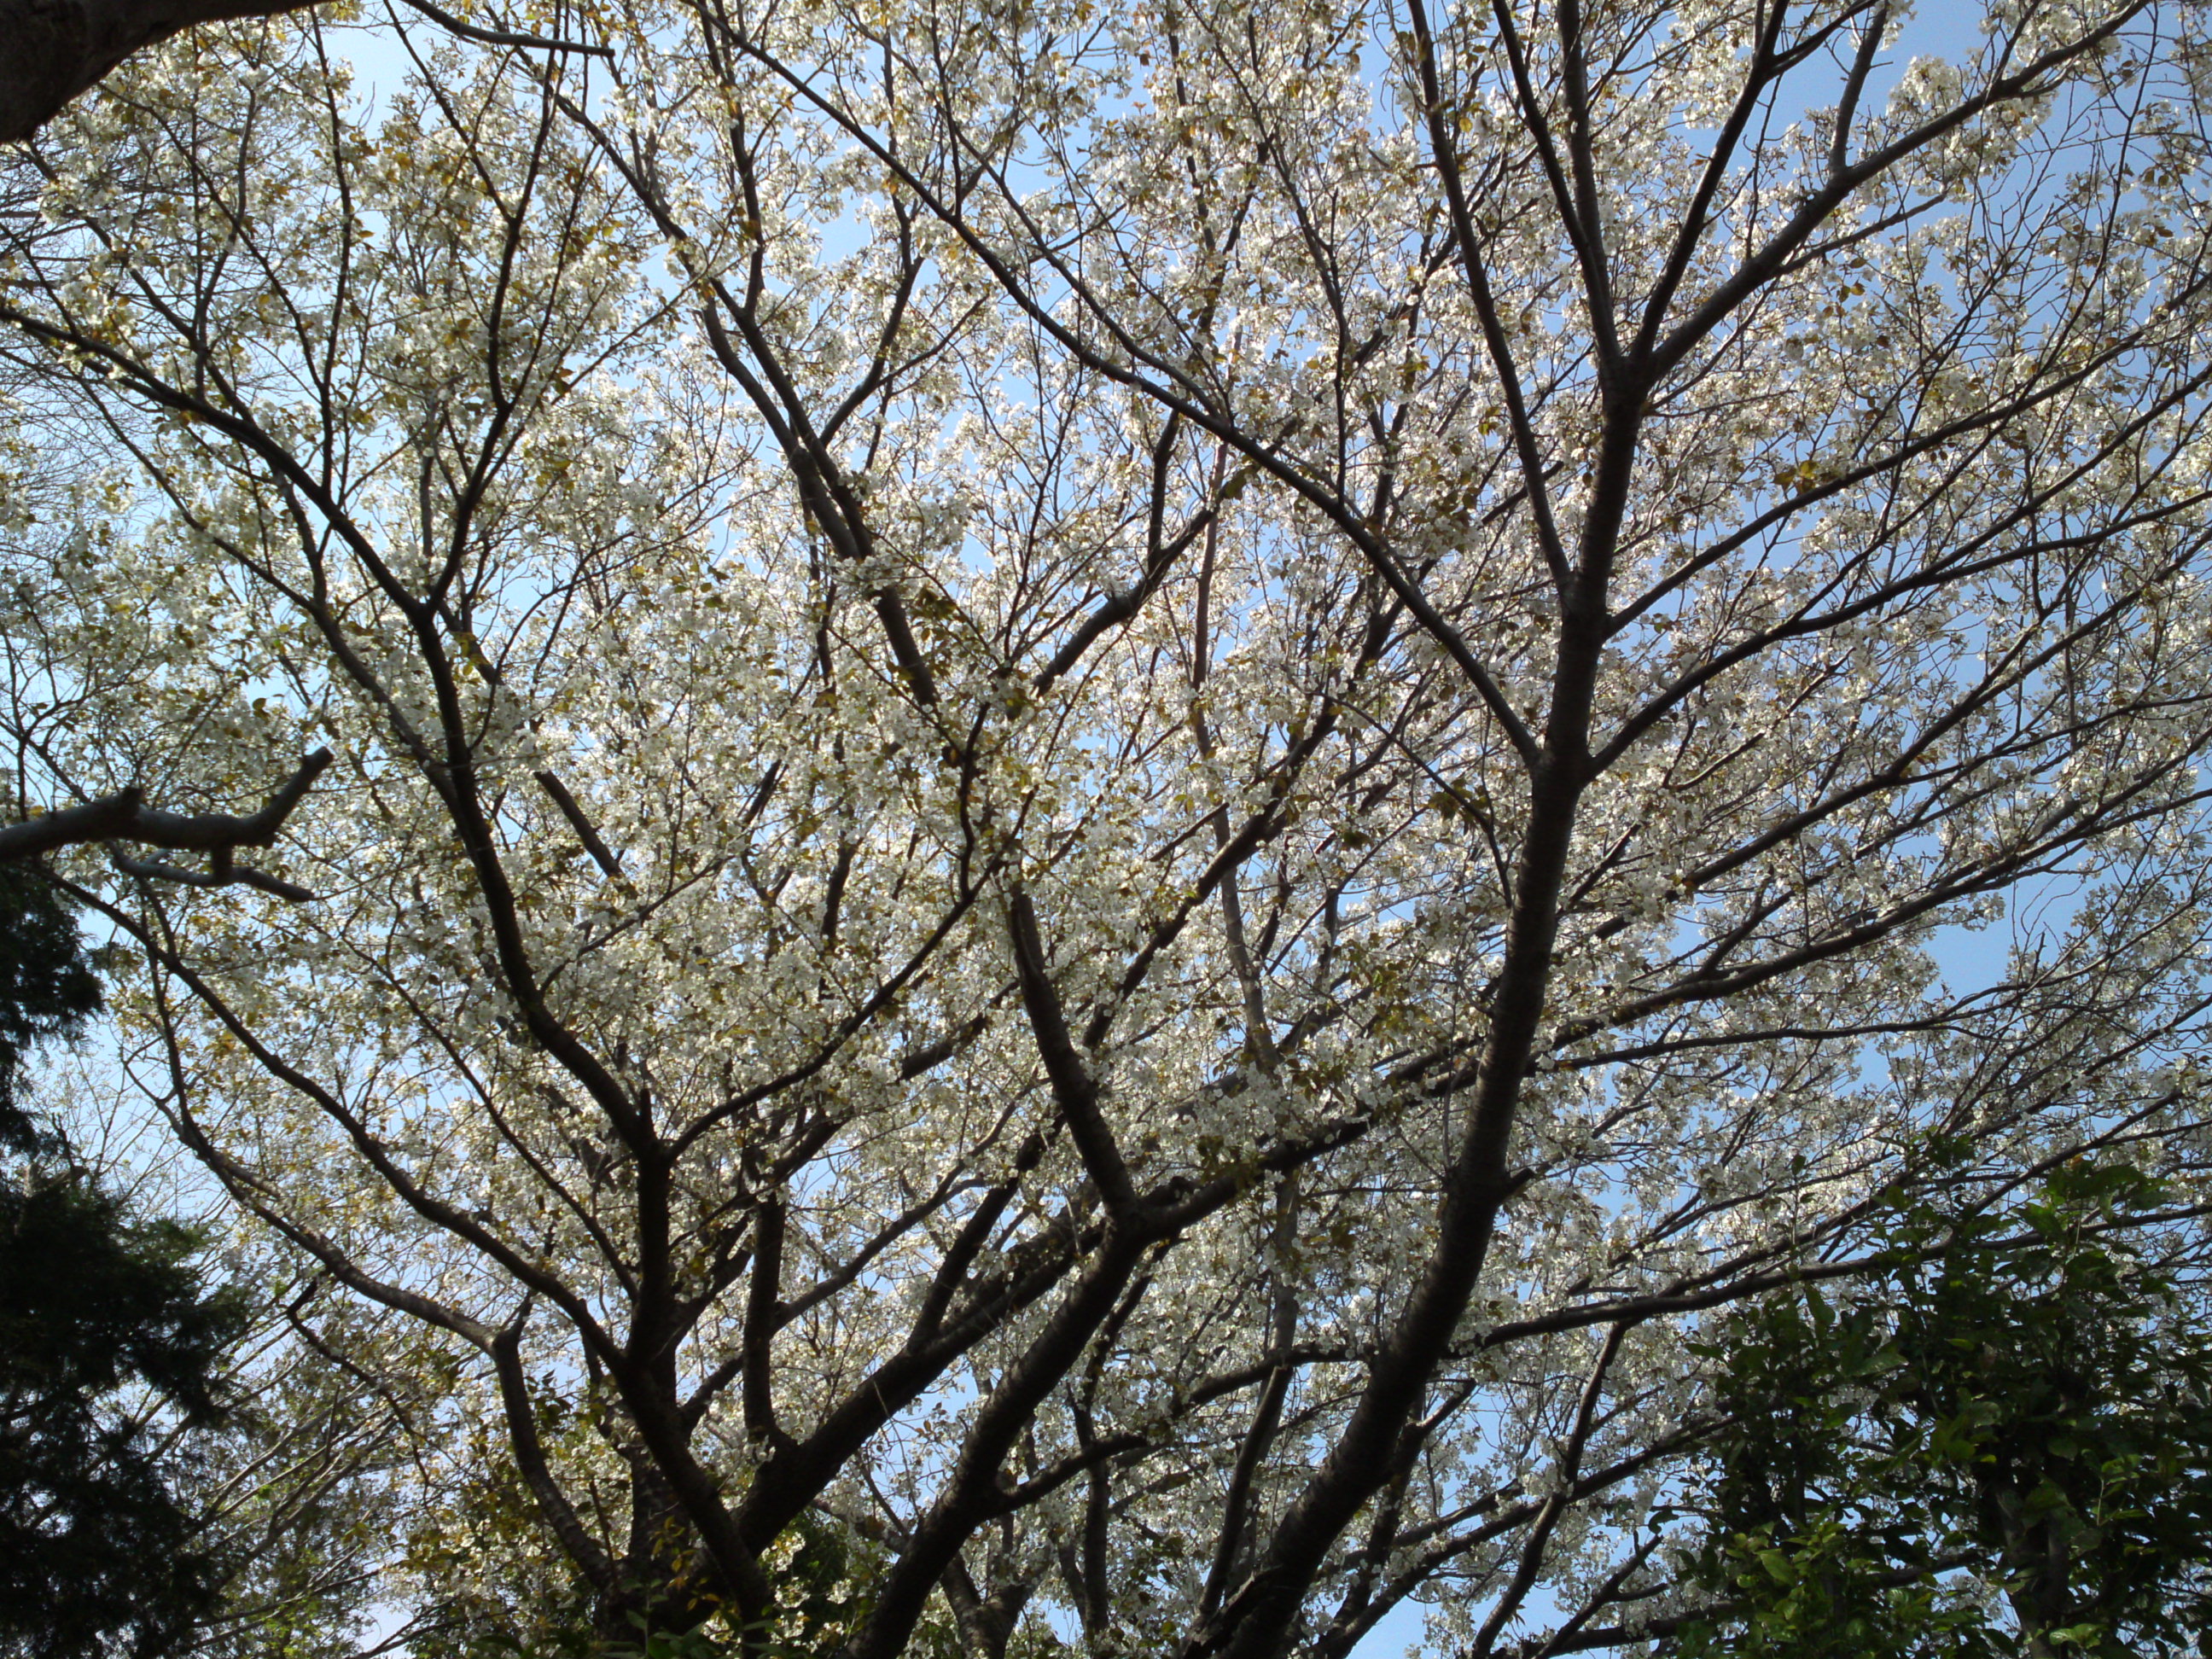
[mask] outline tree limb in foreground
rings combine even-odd
[[[146,805],[137,787],[13,824],[0,826],[0,864],[38,857],[64,847],[103,842],[128,841],[170,850],[207,852],[210,856],[210,871],[204,874],[116,855],[125,872],[204,886],[242,882],[299,902],[312,897],[303,889],[232,863],[237,848],[270,846],[288,817],[333,757],[328,748],[319,748],[305,757],[298,768],[257,812],[243,816],[219,813],[183,814]]]
[[[77,95],[90,88],[127,57],[196,25],[302,9],[313,0],[0,0],[0,143],[27,138]]]
[[[197,25],[283,14],[308,9],[319,0],[0,0],[0,143],[28,138],[74,99],[92,88],[131,55]],[[479,43],[612,56],[606,47],[472,26],[429,0],[405,0],[410,8],[453,32]]]

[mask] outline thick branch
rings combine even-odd
[[[232,862],[236,848],[270,846],[290,814],[333,757],[326,748],[309,754],[259,811],[245,816],[216,813],[186,815],[144,805],[142,791],[135,787],[80,805],[0,828],[0,863],[36,858],[68,846],[125,841],[173,850],[207,852],[210,856],[210,870],[204,873],[185,871],[167,864],[117,856],[118,866],[128,874],[196,885],[217,886],[241,882],[298,902],[313,897],[307,890]]]
[[[197,25],[257,16],[271,16],[305,9],[315,0],[0,0],[0,143],[27,138],[76,97],[87,91],[131,55]]]

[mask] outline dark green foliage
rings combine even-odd
[[[2192,1285],[2131,1239],[2160,1194],[2135,1170],[2081,1164],[2056,1173],[2028,1204],[2011,1213],[1950,1216],[1923,1206],[1903,1208],[1889,1231],[1894,1265],[1843,1297],[1809,1285],[1729,1320],[1707,1352],[1724,1363],[1721,1401],[1733,1425],[1714,1446],[1705,1511],[1711,1529],[1692,1576],[1729,1611],[1679,1632],[1674,1653],[1822,1659],[1828,1656],[2127,1655],[2194,1651],[2212,1615],[2212,1334]]]
[[[131,1224],[112,1200],[72,1178],[0,1188],[0,1651],[53,1656],[122,1651],[159,1654],[210,1601],[218,1571],[194,1547],[194,1526],[171,1492],[175,1451],[164,1457],[160,1430],[216,1415],[208,1381],[240,1322],[229,1301],[204,1296],[191,1262],[196,1241],[173,1223]]]
[[[51,882],[32,866],[0,863],[0,1147],[28,1152],[37,1143],[36,1129],[19,1098],[21,1062],[38,1042],[74,1033],[102,1001],[93,959],[84,948],[70,907]]]
[[[36,1126],[21,1098],[21,1062],[36,1042],[71,1032],[100,1004],[98,980],[65,904],[36,872],[0,865],[0,1143],[15,1156],[0,1170],[0,1653],[57,1659],[112,1652],[162,1653],[211,1599],[218,1571],[193,1546],[193,1525],[171,1491],[183,1456],[173,1436],[221,1414],[210,1380],[243,1322],[232,1299],[203,1293],[191,1232],[168,1221],[137,1222],[67,1161],[62,1140]]]

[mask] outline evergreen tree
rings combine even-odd
[[[30,1049],[43,1040],[75,1034],[102,1002],[94,963],[84,947],[70,910],[52,883],[32,866],[0,864],[0,1146],[28,1153],[40,1137],[19,1098],[22,1063]]]
[[[0,1137],[13,1157],[0,1170],[0,1654],[65,1659],[82,1654],[169,1652],[184,1626],[211,1603],[221,1574],[197,1542],[194,1521],[173,1489],[185,1455],[173,1431],[216,1421],[224,1414],[212,1379],[242,1320],[234,1297],[208,1292],[192,1261],[198,1241],[175,1221],[134,1219],[71,1158],[64,1139],[33,1117],[23,1100],[22,1062],[36,1042],[74,1032],[100,1002],[94,966],[59,895],[34,871],[0,868]]]

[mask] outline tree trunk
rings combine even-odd
[[[0,0],[0,143],[26,139],[78,94],[89,88],[129,55],[195,25],[247,16],[272,15],[304,8],[314,0]]]

